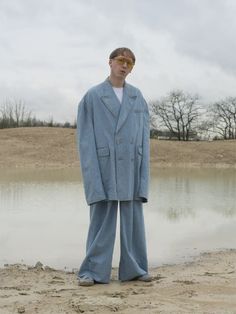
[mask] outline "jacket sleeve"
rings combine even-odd
[[[85,96],[81,101],[78,107],[77,124],[77,145],[79,152],[81,172],[82,172],[85,194],[88,205],[90,205],[99,201],[105,200],[106,198],[105,192],[103,187],[97,154],[95,138],[93,123],[92,106],[86,102]]]
[[[141,169],[140,182],[139,195],[142,199],[143,202],[147,202],[148,200],[149,179],[150,175],[150,167],[149,163],[150,157],[150,122],[149,111],[148,106],[145,100],[143,98],[144,106],[144,111],[143,132],[143,138],[142,147],[143,147],[142,151],[143,153],[142,158]]]

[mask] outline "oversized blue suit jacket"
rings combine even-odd
[[[131,200],[140,200],[147,203],[148,197],[149,169],[149,140],[150,136],[149,123],[149,113],[147,104],[139,90],[131,85],[125,82],[123,94],[123,99],[121,105],[108,79],[107,78],[104,82],[90,89],[85,95],[78,106],[77,129],[77,138],[80,160],[80,164],[83,178],[86,200],[89,205],[99,201],[108,200],[118,200],[122,201]]]

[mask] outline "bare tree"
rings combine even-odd
[[[20,100],[7,100],[1,105],[0,110],[0,128],[18,127],[25,126],[25,123],[30,121],[31,119],[31,112],[27,110],[24,101]]]
[[[164,98],[160,101],[155,101],[151,103],[151,116],[156,118],[156,123],[163,127],[169,131],[171,137],[177,137],[178,140],[188,141],[193,134],[196,134],[197,125],[197,121],[200,116],[200,112],[199,97],[196,95],[191,95],[184,92],[180,90],[170,92],[168,96]]]
[[[5,128],[9,127],[14,124],[13,112],[13,108],[10,104],[8,100],[3,104],[1,105],[0,110],[0,126],[1,128]]]
[[[15,100],[13,104],[13,113],[16,125],[16,127],[20,127],[20,126],[23,122],[25,118],[25,105],[23,101],[21,100],[17,101]]]
[[[214,131],[222,137],[222,138],[227,139],[236,139],[236,97],[228,97],[221,101],[214,103],[211,107],[212,116],[213,124]]]

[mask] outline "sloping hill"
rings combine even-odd
[[[17,128],[0,130],[0,167],[47,167],[51,168],[78,167],[79,163],[76,145],[76,130],[64,128],[55,128],[42,127],[38,128]],[[163,141],[165,140],[151,140],[151,164],[157,166],[183,166],[192,167],[196,166],[231,167],[236,168],[236,141],[193,142]]]

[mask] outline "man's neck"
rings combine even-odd
[[[124,86],[124,84],[125,80],[116,78],[111,76],[110,74],[109,78],[108,78],[112,86],[115,87],[120,88]]]

